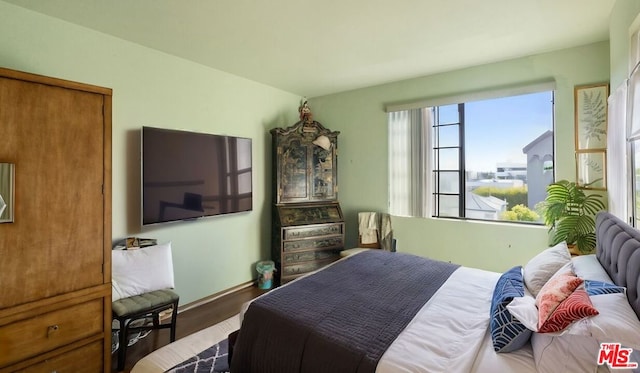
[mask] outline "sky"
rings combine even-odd
[[[552,91],[494,99],[470,102],[465,103],[465,159],[467,171],[496,171],[496,163],[509,162],[526,164],[526,156],[522,150],[529,143],[548,130],[553,130],[553,114]],[[456,105],[440,106],[440,123],[458,122]],[[457,143],[453,131],[457,131],[457,127],[451,127],[451,134],[441,136],[441,141]]]

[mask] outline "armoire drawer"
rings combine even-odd
[[[46,360],[16,372],[25,373],[48,372],[56,372],[60,373],[64,372],[75,373],[90,373],[101,372],[103,369],[103,341],[100,340]]]
[[[2,353],[0,353],[0,367],[18,362],[22,360],[54,349],[89,336],[103,332],[103,298],[93,300],[19,321],[0,327],[0,346],[2,346]]]
[[[304,238],[321,236],[330,235],[339,235],[343,234],[343,223],[337,223],[335,224],[328,224],[307,226],[286,228],[284,230],[283,239],[286,240],[300,239]]]
[[[286,241],[283,242],[283,247],[282,251],[287,252],[303,250],[323,249],[336,248],[342,248],[344,244],[343,236],[331,236],[322,238]]]

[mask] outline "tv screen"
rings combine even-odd
[[[245,138],[148,127],[142,127],[142,224],[146,225],[240,212],[252,210],[252,143],[250,138]]]

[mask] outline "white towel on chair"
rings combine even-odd
[[[377,213],[373,212],[358,212],[359,226],[359,233],[361,237],[360,240],[362,244],[374,244],[378,242],[378,224]]]

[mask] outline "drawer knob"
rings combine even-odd
[[[57,325],[52,325],[48,327],[47,332],[47,336],[50,337],[51,335],[59,330],[59,326]]]

